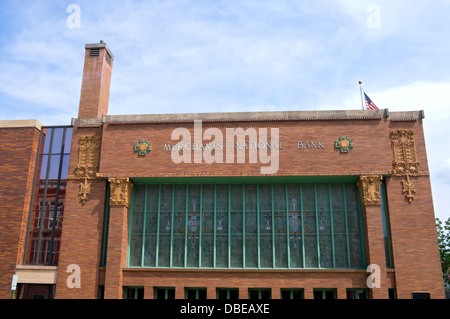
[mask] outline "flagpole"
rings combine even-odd
[[[364,105],[363,90],[362,85],[362,81],[359,81],[360,89],[361,96],[362,110],[365,110]]]

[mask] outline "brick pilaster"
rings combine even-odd
[[[105,282],[105,299],[123,299],[123,268],[126,267],[127,261],[128,233],[129,210],[131,198],[131,191],[134,184],[127,178],[109,178],[110,188],[110,213],[108,237],[107,259],[106,263]]]
[[[375,299],[388,299],[388,284],[386,268],[386,264],[381,206],[381,187],[382,176],[376,175],[369,175],[367,176],[361,176],[358,182],[358,186],[361,199],[361,206],[363,214],[365,242],[366,258],[367,266],[371,265],[372,271],[366,276],[373,276],[372,285],[369,291],[370,298]],[[366,282],[367,285],[371,284]]]

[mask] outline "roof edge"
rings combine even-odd
[[[103,124],[118,124],[173,123],[183,123],[199,120],[206,122],[246,122],[269,121],[303,121],[326,120],[379,120],[383,118],[394,121],[415,121],[424,118],[423,111],[390,112],[387,108],[377,110],[345,110],[303,111],[253,112],[206,113],[187,113],[165,114],[139,114],[117,115],[105,115],[101,118],[83,119],[76,118],[72,120],[72,125],[77,126],[100,126]]]
[[[28,120],[0,120],[0,128],[26,128],[33,127],[39,129],[37,130],[41,130],[42,126],[44,125],[37,120],[35,119],[30,119]]]

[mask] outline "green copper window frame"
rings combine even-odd
[[[207,288],[203,287],[185,287],[185,299],[207,299]]]
[[[382,219],[383,229],[384,241],[386,264],[386,268],[392,269],[393,267],[392,251],[391,246],[391,241],[389,221],[389,211],[387,203],[387,199],[386,188],[385,180],[383,179],[381,186],[382,203],[381,208]]]
[[[282,288],[281,287],[280,292],[281,299],[304,299],[304,289],[302,288]]]
[[[124,292],[123,293],[123,299],[144,299],[144,287],[136,286],[127,286],[123,287]]]
[[[364,233],[361,209],[355,181],[344,180],[340,181],[320,182],[268,182],[258,183],[251,180],[247,183],[232,183],[228,180],[222,183],[216,180],[203,182],[177,183],[142,183],[136,182],[133,191],[133,201],[130,214],[130,221],[128,253],[128,267],[137,268],[187,268],[240,269],[244,268],[261,269],[361,269],[366,267],[364,243]],[[183,218],[184,238],[182,245],[184,245],[183,264],[174,265],[173,261],[174,249],[174,239],[175,191],[176,185],[185,187],[185,198],[186,204]],[[159,255],[161,235],[161,205],[161,187],[172,188],[171,198],[165,198],[171,200],[170,233],[170,262],[164,266],[159,263]],[[140,262],[130,261],[132,247],[131,240],[136,237],[133,228],[133,212],[135,192],[138,187],[143,187],[145,191],[142,232],[136,235],[142,238],[140,258]],[[316,257],[315,264],[311,265],[305,264],[305,214],[303,195],[304,184],[309,184],[309,190],[314,192],[314,209],[310,213],[314,218],[313,227],[314,231],[309,235],[313,240],[312,252]],[[301,251],[299,257],[302,263],[295,265],[291,264],[291,252],[293,248],[290,229],[294,213],[300,220]],[[148,193],[149,187],[154,187],[158,192],[157,196],[151,197],[157,200],[157,214],[156,233],[146,234]],[[193,266],[188,266],[188,258],[190,251],[188,244],[188,226],[195,215],[197,219],[198,230],[195,234],[198,238],[197,249],[198,259]],[[246,228],[246,219],[255,217],[247,214],[246,195],[251,187],[256,188],[256,210],[251,211],[256,217],[256,222],[254,234]],[[242,215],[234,215],[242,219],[241,230],[237,233],[232,224],[232,216],[236,211],[232,206],[236,198],[232,198],[231,193],[242,188]],[[270,202],[272,214],[266,221],[268,225],[266,230],[261,226],[263,215],[261,211],[260,188],[270,189]],[[345,238],[345,253],[347,261],[344,266],[336,264],[336,235]],[[276,240],[285,236],[286,263],[282,266],[276,265]],[[296,213],[289,208],[288,188],[291,184],[298,185],[299,206]],[[150,267],[144,260],[146,253],[146,235],[155,236],[154,259]],[[334,210],[331,184],[338,184],[333,187],[342,187],[343,207],[340,211]],[[189,190],[195,188],[199,189],[200,204],[197,212],[193,213],[189,208]],[[213,185],[213,212],[208,212],[204,209],[203,200],[205,185],[211,190]],[[240,242],[243,250],[239,253],[241,260],[237,263],[232,264],[232,239],[241,236]],[[221,218],[218,214],[218,201],[226,195],[220,205],[225,215],[227,234],[219,234],[217,221]],[[202,259],[203,248],[209,245],[202,241],[209,236],[212,244],[212,261],[207,267]],[[264,260],[266,264],[262,266],[262,233],[267,242],[271,241],[271,257]],[[318,184],[322,190],[327,188],[326,192],[328,196],[327,208],[318,209]],[[275,184],[279,190],[284,188],[284,204],[275,209],[274,192]],[[334,223],[337,219],[334,213],[341,213],[346,232],[336,233]],[[321,260],[321,236],[327,240],[329,261]],[[218,265],[218,249],[219,235],[223,247],[227,247],[226,258]],[[319,213],[329,221],[329,232],[325,233],[320,230],[319,221]],[[276,233],[275,218],[283,219],[286,227],[285,233]],[[360,236],[356,241],[359,255],[357,263],[351,258],[353,251],[351,245],[355,240],[354,236]],[[213,220],[213,231],[208,234],[204,227],[205,219],[209,215]],[[352,196],[354,203],[350,203],[353,208],[348,208],[347,188],[357,191]],[[253,253],[256,259],[254,266],[249,266],[246,253]],[[349,218],[350,212],[360,220],[353,220],[350,226]],[[350,232],[351,227],[359,226],[359,234]],[[256,235],[256,247],[249,244],[248,239],[255,240]],[[218,199],[218,186],[222,190]],[[254,247],[256,251],[245,251]],[[213,213],[212,218],[209,214]]]

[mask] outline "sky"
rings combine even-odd
[[[85,44],[105,41],[114,55],[114,63],[108,114],[139,114],[259,111],[328,110],[361,109],[361,96],[358,81],[362,81],[365,91],[379,108],[388,108],[390,112],[424,110],[424,128],[436,218],[446,219],[450,217],[449,203],[446,197],[450,195],[450,98],[450,19],[450,0],[367,0],[302,0],[222,0],[86,1],[0,0],[0,120],[37,119],[45,125],[66,125],[77,116],[81,84]]]

